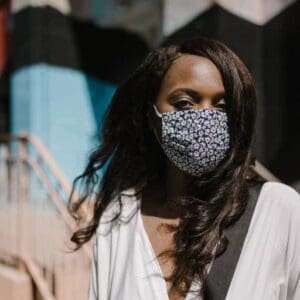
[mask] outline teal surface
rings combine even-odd
[[[30,132],[38,136],[47,147],[54,158],[68,178],[72,180],[82,171],[87,161],[88,155],[98,142],[98,131],[101,127],[103,115],[107,107],[116,88],[115,85],[92,78],[76,70],[44,64],[38,64],[17,70],[13,75],[11,83],[11,123],[12,132],[17,133],[23,130]]]

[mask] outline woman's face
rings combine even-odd
[[[195,55],[185,54],[175,60],[165,75],[157,98],[154,103],[160,113],[167,112],[172,112],[187,109],[199,109],[203,108],[214,109],[225,111],[225,91],[220,73],[216,66],[207,58]],[[156,117],[154,121],[155,132],[160,131],[159,124],[160,120]],[[150,126],[152,127],[154,123],[150,122]]]

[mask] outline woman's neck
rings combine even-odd
[[[149,182],[143,191],[142,198],[142,213],[145,215],[149,215],[161,218],[174,219],[178,219],[181,212],[175,208],[172,204],[176,198],[184,195],[185,191],[187,175],[181,171],[168,160],[166,167],[165,178],[161,177],[152,182]]]
[[[166,172],[166,200],[172,201],[171,200],[175,197],[179,197],[185,194],[186,183],[187,175],[176,167],[173,163],[168,160],[167,159]]]

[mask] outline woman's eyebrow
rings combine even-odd
[[[199,93],[192,89],[188,88],[178,88],[174,90],[168,95],[170,96],[174,96],[175,94],[184,93],[188,95],[193,98],[197,99],[197,100],[201,98],[201,95]]]
[[[218,100],[222,98],[225,98],[226,96],[226,95],[225,91],[223,91],[216,93],[216,94],[213,99],[214,100]]]
[[[196,91],[192,89],[188,88],[178,88],[174,90],[169,94],[169,96],[173,96],[173,95],[181,93],[185,93],[191,97],[197,100],[200,100],[202,96],[201,94],[200,94]],[[219,91],[221,92],[217,92],[215,96],[214,95],[213,100],[220,99],[221,97],[225,97],[225,91]]]

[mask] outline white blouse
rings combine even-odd
[[[251,220],[250,224],[234,274],[225,300],[300,300],[300,195],[291,187],[285,184],[276,182],[266,182],[262,187]],[[102,216],[96,234],[93,246],[93,256],[88,296],[88,300],[140,300],[168,300],[167,287],[162,275],[163,274],[143,224],[140,208],[141,199],[122,195],[121,200],[123,205],[121,216],[115,222],[108,222],[119,210],[119,204],[116,197],[109,205]],[[198,299],[190,291],[185,300]],[[134,195],[134,189],[128,189],[121,194]],[[196,286],[195,281],[191,287]]]

